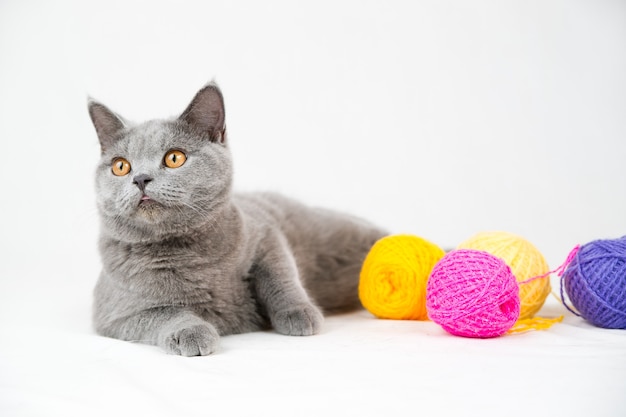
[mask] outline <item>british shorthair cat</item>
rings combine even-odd
[[[233,166],[227,140],[223,96],[216,84],[210,83],[199,91],[180,117],[135,124],[128,122],[94,100],[89,100],[88,109],[101,145],[101,159],[96,172],[97,205],[101,221],[99,246],[103,267],[94,294],[94,326],[99,335],[159,345],[168,353],[187,356],[206,355],[216,352],[220,336],[272,328],[281,334],[303,336],[318,333],[323,323],[322,313],[349,310],[359,306],[358,291],[359,270],[369,249],[386,232],[360,219],[328,210],[309,207],[277,194],[236,194],[232,192]]]

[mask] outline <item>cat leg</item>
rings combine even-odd
[[[107,326],[98,328],[100,334],[125,340],[145,342],[160,346],[168,353],[183,356],[202,356],[211,354],[217,350],[219,342],[219,335],[215,327],[191,311],[170,307],[146,310],[127,318],[115,320]]]
[[[259,301],[264,305],[274,329],[281,334],[299,336],[306,336],[318,333],[323,323],[324,318],[318,307],[312,303],[301,283],[295,259],[282,235],[272,234],[263,243],[264,254],[257,264],[254,271],[256,290]]]
[[[219,343],[219,335],[215,327],[201,318],[189,312],[182,312],[166,322],[159,332],[158,343],[167,353],[185,356],[203,356],[211,354],[217,350]]]

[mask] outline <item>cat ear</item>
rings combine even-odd
[[[102,152],[115,143],[119,137],[119,133],[125,126],[125,124],[121,117],[117,115],[100,103],[90,98],[88,100],[88,108],[90,116],[98,136],[101,146]]]
[[[194,98],[179,118],[191,126],[197,131],[206,136],[213,142],[224,143],[226,140],[225,117],[225,113],[223,96],[217,84],[211,82],[197,92]]]

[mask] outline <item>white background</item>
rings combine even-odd
[[[92,268],[98,221],[94,213],[93,172],[100,148],[85,109],[88,94],[135,121],[180,114],[202,84],[216,78],[225,93],[230,140],[236,163],[237,190],[277,190],[313,204],[351,211],[372,220],[395,233],[415,233],[448,248],[483,230],[505,230],[527,237],[557,264],[575,243],[626,235],[626,3],[619,1],[465,1],[199,2],[44,2],[3,0],[0,7],[0,138],[4,155],[0,170],[2,181],[2,271],[35,257],[41,262],[84,263],[81,268]]]
[[[229,140],[234,154],[237,190],[276,190],[312,204],[348,211],[370,219],[394,233],[414,233],[448,248],[483,230],[506,230],[529,238],[555,268],[576,243],[626,235],[626,2],[622,1],[272,1],[108,1],[104,2],[0,0],[0,324],[18,326],[24,322],[90,334],[89,314],[91,291],[100,268],[96,248],[98,225],[92,179],[100,148],[85,107],[90,94],[127,118],[136,121],[179,114],[202,85],[215,78],[225,94]],[[0,342],[20,344],[4,333]]]

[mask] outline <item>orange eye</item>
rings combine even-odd
[[[186,155],[182,152],[178,150],[169,150],[165,156],[164,162],[167,167],[172,168],[178,168],[182,166],[186,161]]]
[[[123,176],[127,175],[130,171],[131,169],[131,165],[126,159],[119,157],[115,159],[114,159],[112,163],[112,171],[114,175],[119,176]]]

